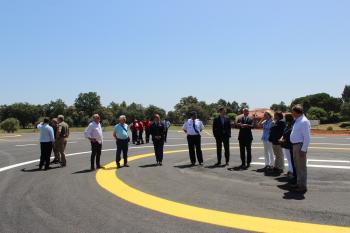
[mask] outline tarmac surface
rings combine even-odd
[[[181,131],[170,131],[168,142],[165,147],[165,151],[176,151],[165,155],[163,167],[154,166],[155,160],[153,156],[142,158],[130,162],[131,167],[114,171],[119,179],[131,187],[153,196],[179,203],[202,208],[241,215],[290,221],[293,227],[293,222],[299,222],[334,226],[334,232],[338,232],[338,225],[345,232],[350,229],[350,136],[313,136],[308,156],[309,191],[304,195],[290,192],[283,186],[286,182],[285,176],[266,176],[256,170],[263,167],[263,146],[260,140],[262,131],[254,131],[253,164],[248,171],[228,171],[226,167],[212,167],[216,162],[215,140],[210,133],[203,133],[202,144],[204,156],[204,166],[189,167],[186,137]],[[211,224],[196,221],[195,212],[192,221],[151,210],[131,203],[117,196],[100,186],[96,179],[96,172],[90,172],[90,143],[84,138],[82,133],[72,133],[67,149],[68,159],[66,168],[60,168],[56,165],[51,165],[54,169],[46,171],[38,171],[39,146],[37,134],[25,134],[12,137],[0,136],[0,233],[25,232],[32,233],[51,232],[123,232],[155,232],[159,233],[196,232],[251,232],[250,230],[225,227],[216,224],[214,218]],[[103,146],[102,164],[108,164],[115,160],[115,143],[110,132],[105,135],[105,142]],[[231,140],[231,167],[240,165],[239,153],[237,141],[237,129]],[[132,145],[129,152],[130,157],[154,152],[152,144],[136,146]],[[293,229],[280,229],[280,232],[293,232]],[[266,232],[271,231],[266,223]]]

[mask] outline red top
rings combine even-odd
[[[143,123],[143,124],[146,129],[150,129],[151,127],[151,121],[149,120],[145,120]]]

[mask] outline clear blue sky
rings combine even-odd
[[[345,84],[350,84],[350,0],[295,0],[291,1],[271,0],[242,1],[226,0],[157,0],[137,1],[47,0],[0,0],[0,104],[8,104],[20,101],[42,104],[61,97],[68,104],[72,104],[79,92],[96,91],[101,95],[103,104],[107,105],[112,101],[119,102],[123,100],[145,104],[155,104],[169,110],[184,96],[193,95],[208,102],[213,102],[221,98],[249,103],[251,107],[265,107],[282,100],[288,103],[294,98],[308,94],[320,92],[327,92],[335,96],[340,96]]]

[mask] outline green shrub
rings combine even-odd
[[[19,129],[20,125],[19,126],[19,121],[15,118],[9,118],[0,123],[0,128],[6,132],[9,133],[13,133]]]
[[[344,122],[340,124],[339,127],[341,128],[345,128],[350,127],[350,122]]]
[[[332,126],[328,126],[330,127],[327,127],[327,131],[333,131],[333,127]]]

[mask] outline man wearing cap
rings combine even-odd
[[[183,131],[187,134],[187,138],[189,150],[189,154],[192,166],[195,166],[196,162],[196,155],[200,166],[201,165],[203,164],[203,157],[201,147],[201,132],[203,131],[204,127],[203,122],[198,119],[197,118],[197,113],[195,112],[191,112],[191,118],[187,120],[183,126]]]
[[[222,155],[222,145],[224,145],[226,166],[230,165],[229,164],[230,158],[230,141],[229,143],[231,136],[231,123],[230,119],[226,116],[226,109],[222,107],[219,110],[220,115],[216,118],[214,119],[213,124],[213,134],[216,140],[217,150],[217,162],[216,166],[220,166],[221,165]]]
[[[57,151],[59,155],[61,166],[64,167],[66,166],[66,157],[65,152],[67,144],[67,140],[69,136],[70,132],[69,131],[69,125],[65,122],[64,121],[64,117],[63,115],[59,115],[57,118],[58,120],[58,124],[56,137],[56,141],[55,146]]]
[[[95,159],[97,168],[98,169],[102,168],[100,164],[100,159],[102,151],[103,137],[103,133],[102,128],[100,122],[100,117],[97,113],[93,115],[93,120],[86,129],[85,132],[85,137],[89,139],[91,144],[91,152],[92,150],[91,157],[91,171],[95,170]]]

